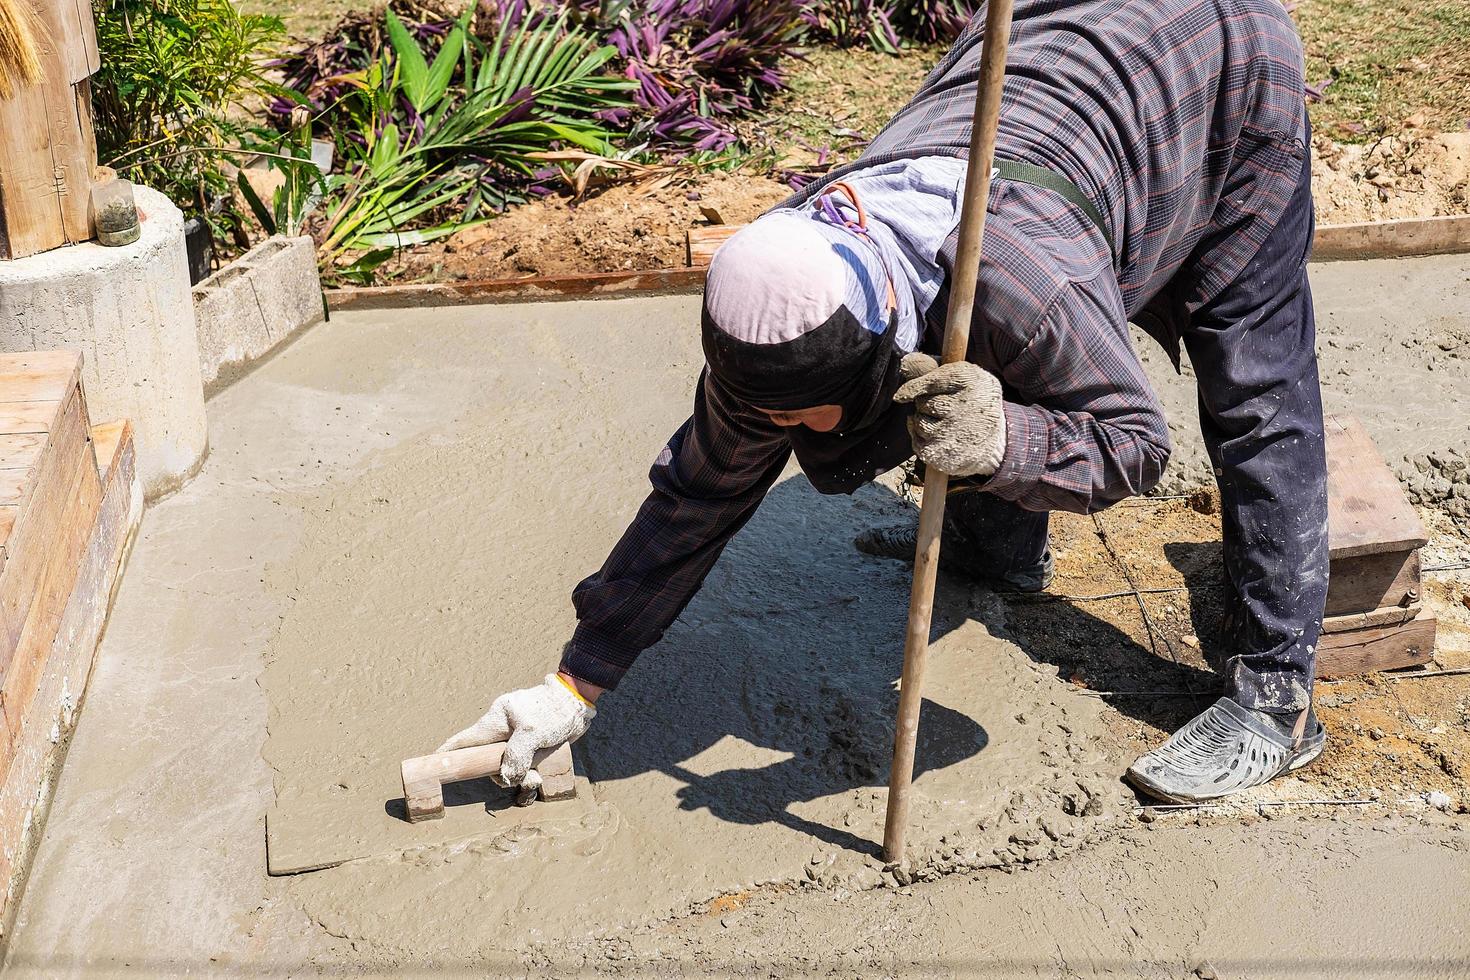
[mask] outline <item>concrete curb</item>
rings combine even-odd
[[[270,237],[193,288],[202,380],[206,396],[211,395],[235,380],[250,366],[300,330],[325,319],[314,244],[310,237]]]
[[[182,214],[165,195],[139,184],[133,189],[142,219],[140,240],[129,245],[109,248],[90,241],[0,263],[0,351],[70,350],[84,352],[83,377],[89,409],[96,418],[131,420],[134,427],[138,472],[148,499],[156,499],[189,481],[207,453],[208,429],[200,376],[195,313],[191,302]]]
[[[536,299],[559,300],[697,292],[704,285],[705,266],[686,268],[496,280],[478,280],[377,287],[346,287],[326,290],[327,303],[333,311],[413,308],[518,301]],[[1470,214],[1317,227],[1310,261],[1317,262],[1406,257],[1453,252],[1470,252]]]

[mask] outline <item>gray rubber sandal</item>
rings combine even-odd
[[[947,572],[988,581],[1018,592],[1033,593],[1044,591],[1054,579],[1054,556],[1048,544],[1040,562],[1032,567],[994,575],[983,572],[961,556],[941,547],[939,566]],[[872,528],[859,533],[854,540],[854,546],[858,551],[872,556],[912,562],[917,544],[917,526],[912,524]]]
[[[1301,768],[1316,759],[1325,747],[1325,731],[1310,708],[1300,716],[1293,734],[1284,733],[1263,714],[1246,708],[1224,696],[1174,734],[1165,744],[1139,758],[1127,772],[1128,781],[1148,795],[1168,802],[1191,803],[1220,798],[1262,784],[1282,774]]]

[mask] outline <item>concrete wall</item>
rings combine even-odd
[[[139,242],[112,249],[90,242],[0,263],[0,350],[8,352],[63,349],[83,352],[83,379],[92,418],[131,420],[134,426],[138,471],[145,493],[151,498],[173,490],[194,474],[206,453],[208,441],[194,308],[190,298],[182,215],[165,196],[144,187],[135,187],[136,200],[144,218]]]
[[[324,320],[324,311],[313,240],[309,237],[274,237],[264,241],[193,289],[202,382],[208,395],[237,378],[249,364],[261,358],[300,329]]]

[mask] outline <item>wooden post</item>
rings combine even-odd
[[[1012,14],[1012,0],[990,0],[987,10],[971,142],[953,275],[951,279],[942,354],[944,364],[966,359],[978,275]],[[914,565],[884,838],[885,859],[892,863],[903,862],[914,760],[939,554],[948,475],[931,468],[926,471]]]
[[[89,78],[100,67],[95,28],[90,4],[84,0],[32,0],[44,31],[41,81],[0,102],[0,259],[17,259],[66,244],[89,240],[95,235],[89,206],[92,175],[97,163]]]

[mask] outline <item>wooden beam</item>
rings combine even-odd
[[[1422,605],[1416,602],[1406,607],[1396,606],[1381,607],[1370,611],[1350,614],[1324,617],[1322,628],[1322,633],[1340,633],[1369,628],[1399,626],[1409,623],[1422,613]]]
[[[678,294],[691,292],[703,287],[705,269],[665,269],[639,272],[621,272],[563,276],[527,277],[516,279],[486,280],[376,287],[339,288],[325,291],[331,311],[351,309],[393,309],[541,299],[581,299],[630,295]]]
[[[1417,602],[1421,595],[1421,551],[1417,548],[1409,551],[1352,556],[1331,559],[1325,615],[1331,617],[1355,614],[1384,607],[1402,606]]]
[[[17,259],[69,243],[85,241],[94,236],[89,193],[97,161],[89,79],[100,63],[90,5],[79,0],[33,0],[47,46],[41,53],[42,80],[0,103],[0,258]]]
[[[1470,215],[1450,215],[1425,218],[1411,218],[1332,225],[1318,225],[1315,231],[1311,255],[1311,261],[1345,261],[1470,251]],[[722,242],[744,225],[702,226],[691,231],[686,241],[686,259],[690,265],[708,264],[707,257],[702,264],[694,258],[695,250],[689,244],[698,241],[703,254],[705,241]]]
[[[1470,251],[1470,215],[1451,215],[1429,218],[1413,218],[1349,224],[1317,226],[1311,258],[1316,261],[1353,260]]]
[[[1432,658],[1437,626],[1437,620],[1432,615],[1423,614],[1404,625],[1373,627],[1352,631],[1323,634],[1318,646],[1316,672],[1319,677],[1332,678],[1406,667],[1426,663]]]
[[[54,532],[48,536],[43,572],[31,599],[18,642],[6,667],[0,687],[0,714],[4,715],[12,744],[18,738],[22,724],[35,696],[64,612],[75,587],[89,535],[94,525],[101,502],[101,487],[95,463],[81,457],[82,443],[75,447],[78,463],[72,467],[76,474],[63,499],[46,502],[61,515]],[[22,515],[22,521],[31,520],[34,512]]]
[[[8,100],[0,100],[0,209],[3,213],[4,240],[0,242],[0,258],[13,259],[41,252],[65,243],[65,236],[56,189],[47,118],[46,93],[41,86],[30,86]]]
[[[1329,415],[1324,420],[1328,474],[1329,543],[1331,559],[1409,550],[1427,544],[1427,534],[1392,470],[1387,465],[1358,420],[1350,416]]]

